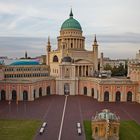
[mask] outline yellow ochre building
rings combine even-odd
[[[84,95],[96,99],[100,102],[106,101],[111,102],[128,102],[126,101],[135,102],[140,102],[140,64],[138,61],[134,66],[132,62],[128,67],[129,69],[128,76],[131,78],[120,78],[108,77],[104,78],[96,76],[98,72],[99,74],[100,69],[98,69],[98,43],[95,35],[95,37],[91,46],[92,50],[86,50],[85,43],[85,37],[81,34],[83,33],[82,28],[79,22],[74,18],[72,10],[71,11],[69,17],[62,25],[60,31],[60,36],[57,37],[57,46],[56,50],[52,50],[50,39],[48,37],[48,41],[46,49],[46,64],[40,64],[36,61],[32,60],[20,60],[9,65],[0,65],[0,100],[13,100],[18,101],[25,100],[32,101],[42,96],[51,95]]]

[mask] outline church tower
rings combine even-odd
[[[81,26],[79,22],[75,19],[73,13],[71,8],[71,10],[69,16],[62,24],[60,30],[60,34],[57,38],[57,47],[55,50],[51,51],[50,41],[48,41],[47,52],[47,59],[46,64],[50,66],[50,75],[55,77],[59,77],[60,73],[60,71],[59,66],[61,65],[63,58],[67,56],[67,55],[72,58],[72,59],[74,63],[72,64],[75,65],[75,70],[76,76],[81,77],[92,76],[94,75],[94,71],[98,71],[98,46],[96,38],[96,35],[95,38],[93,46],[93,50],[90,51],[85,49],[85,38],[83,35],[83,31]]]
[[[49,61],[50,55],[49,57],[51,50],[50,38],[48,36],[47,48],[46,46],[47,51],[46,60],[46,64],[49,65],[50,63],[49,64],[50,60]]]
[[[95,71],[98,71],[98,45],[96,37],[96,34],[95,36],[93,46],[94,62],[96,64],[94,65],[95,67]]]
[[[27,50],[25,53],[25,59],[28,59]]]

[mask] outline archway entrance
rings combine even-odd
[[[120,91],[117,91],[116,94],[116,101],[121,101],[121,95]]]
[[[91,91],[91,96],[94,97],[94,88],[92,88]]]
[[[47,89],[47,95],[50,95],[51,94],[50,90],[50,86],[48,86]]]
[[[35,88],[33,94],[35,100],[36,97],[36,92]]]
[[[43,96],[42,95],[42,88],[40,86],[39,91],[39,97]]]
[[[27,91],[23,91],[23,100],[26,101],[28,100],[28,92]]]
[[[67,83],[65,83],[64,86],[64,95],[69,95],[70,93],[70,85]]]
[[[5,90],[2,90],[1,93],[1,100],[6,100],[6,94]]]
[[[13,90],[12,93],[12,100],[15,100],[13,101],[17,100],[17,94],[16,90]]]
[[[129,91],[127,94],[127,101],[132,102],[132,92]]]
[[[110,92],[106,91],[104,93],[104,101],[109,101],[109,93]]]
[[[87,95],[87,87],[84,87],[84,95]]]

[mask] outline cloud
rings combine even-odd
[[[17,6],[15,4],[9,3],[0,2],[0,13],[11,14],[16,10]]]
[[[108,34],[110,35],[98,34],[96,35],[97,37],[97,39],[99,43],[105,43],[110,44],[115,43],[113,44],[118,43],[116,44],[122,43],[120,44],[125,43],[136,44],[140,44],[140,34],[138,33],[126,33],[124,34]],[[87,35],[86,37],[86,41],[89,43],[93,43],[94,37],[95,35]]]
[[[140,0],[108,0],[104,1],[98,0],[88,0],[88,3],[86,0],[80,1],[82,0],[62,0],[58,1],[54,0],[40,0],[42,1],[34,0],[0,0],[0,36],[37,36],[35,37],[43,36],[41,37],[50,35],[54,37],[58,35],[60,27],[64,20],[68,18],[70,7],[71,6],[73,7],[74,17],[80,22],[83,29],[83,33],[88,35],[93,33],[100,34],[120,34],[128,32],[140,33],[140,8],[139,10]],[[80,2],[80,7],[79,5]]]
[[[11,29],[15,29],[16,28],[18,23],[23,20],[27,18],[23,16],[24,17],[19,17],[17,18],[12,22],[10,24],[7,28],[11,30]]]
[[[130,58],[134,57],[136,53],[139,49],[140,43],[140,41],[136,43],[132,43],[135,41],[135,37],[138,37],[139,39],[140,34],[128,33],[126,35],[122,35],[118,37],[119,36],[112,35],[108,36],[102,35],[97,35],[97,38],[99,46],[99,54],[100,56],[100,52],[104,52],[105,56],[107,56],[113,58]],[[36,56],[43,55],[41,54],[46,54],[46,50],[47,38],[37,38],[31,37],[33,38],[17,37],[0,37],[0,56],[17,57],[21,57],[24,55],[25,51],[28,51],[29,55],[33,57]],[[91,50],[92,50],[92,46],[94,38],[94,34],[93,36],[86,36],[86,49]],[[57,43],[57,42],[56,38],[51,38],[51,41],[52,49],[56,49]],[[132,42],[128,42],[129,38],[133,39],[130,41]],[[121,38],[122,40],[122,41],[120,40]]]

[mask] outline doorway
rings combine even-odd
[[[64,95],[69,95],[70,93],[70,85],[67,83],[65,83],[64,86]]]

